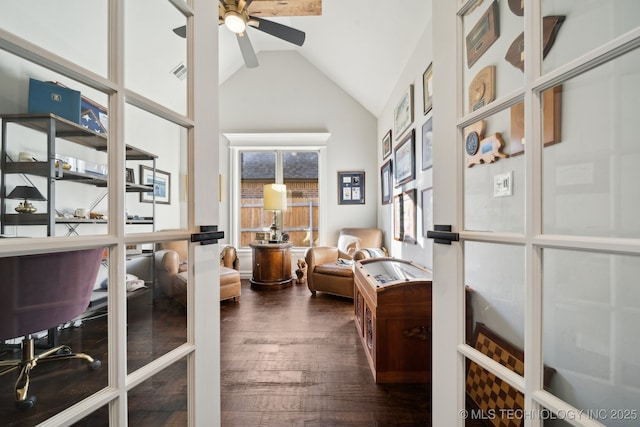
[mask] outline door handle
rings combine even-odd
[[[451,242],[455,241],[459,241],[459,234],[451,231],[452,228],[451,225],[434,225],[434,231],[429,230],[427,233],[427,238],[435,239],[434,240],[435,243],[451,245]]]
[[[217,244],[219,239],[224,239],[224,231],[218,231],[218,225],[213,225],[211,226],[200,226],[200,232],[191,235],[191,242],[198,242],[202,245]]]

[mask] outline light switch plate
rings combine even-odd
[[[513,195],[513,171],[511,171],[506,173],[500,174],[494,176],[494,188],[493,193],[494,197],[504,197]]]

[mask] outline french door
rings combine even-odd
[[[89,5],[82,1],[50,2],[27,1],[0,7],[0,63],[5,71],[0,88],[0,114],[25,114],[7,125],[7,137],[14,145],[2,153],[6,158],[3,198],[15,186],[36,187],[43,194],[35,200],[38,216],[15,216],[11,199],[3,200],[3,234],[11,238],[0,239],[0,257],[96,248],[103,254],[90,306],[94,313],[71,325],[66,338],[78,340],[84,352],[101,352],[102,366],[89,387],[74,376],[64,379],[70,384],[77,383],[62,406],[47,406],[56,399],[42,391],[36,404],[42,416],[28,420],[39,425],[133,425],[154,420],[153,408],[160,408],[170,395],[178,423],[186,425],[218,425],[220,417],[219,392],[219,266],[218,245],[191,244],[191,235],[218,222],[218,183],[217,20],[216,3],[203,0],[146,0],[131,2],[120,0],[98,0]],[[35,122],[29,102],[28,79],[50,82],[71,92],[81,104],[81,116]],[[158,243],[177,242],[186,247],[184,306],[169,299],[157,281]],[[26,156],[31,164],[17,169],[14,164]],[[186,38],[172,30],[186,25]],[[88,345],[89,333],[99,335]],[[86,331],[74,328],[84,322]]]
[[[433,336],[433,425],[465,425],[480,418],[526,426],[632,426],[640,419],[639,341],[636,326],[640,317],[640,296],[637,285],[640,261],[640,195],[638,191],[640,146],[634,135],[640,88],[640,6],[637,2],[601,1],[497,1],[433,2],[434,225],[450,225],[460,240],[449,245],[434,245]],[[471,287],[474,327],[465,329],[465,286]],[[478,378],[480,371],[497,386],[495,398]],[[491,355],[497,345],[513,359],[509,361]],[[494,337],[484,345],[478,337]]]

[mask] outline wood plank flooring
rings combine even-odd
[[[430,426],[431,408],[430,385],[422,384],[377,385],[374,381],[353,323],[351,300],[319,293],[313,298],[305,285],[297,285],[278,291],[253,291],[247,281],[243,281],[240,302],[221,301],[221,383],[222,427],[278,426]],[[103,360],[103,366],[99,371],[89,372],[73,363],[61,369],[48,367],[35,374],[33,388],[41,398],[33,410],[24,414],[13,409],[12,376],[0,377],[0,412],[3,420],[0,424],[11,426],[33,426],[55,413],[82,394],[101,389],[106,383],[107,363],[106,316],[85,323],[82,328],[66,330],[60,340],[82,349]],[[178,363],[175,369],[165,371],[152,379],[149,384],[134,388],[129,396],[130,426],[186,426],[186,364]],[[163,345],[175,346],[176,342],[164,338],[184,335],[184,314],[165,301],[146,311],[152,322],[139,313],[146,312],[133,304],[137,316],[129,316],[129,328],[138,332],[130,337],[132,349],[141,348],[140,352],[134,352],[132,363],[143,363],[143,358],[167,352]],[[76,425],[81,426],[108,426],[108,412],[103,408]],[[144,341],[143,328],[151,328],[147,336],[164,339]],[[141,350],[145,348],[151,350],[146,356]],[[135,304],[146,304],[142,298]]]
[[[314,298],[304,284],[277,291],[252,291],[244,281],[240,303],[223,302],[221,308],[222,426],[250,426],[430,426],[430,384],[412,384],[376,385],[353,322],[353,304],[352,300],[319,293]]]

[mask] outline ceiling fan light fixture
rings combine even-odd
[[[236,34],[245,32],[246,27],[246,23],[244,19],[241,14],[235,11],[228,11],[224,17],[224,22],[228,29]]]

